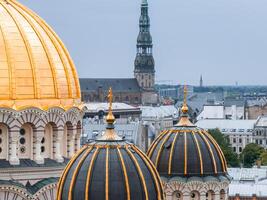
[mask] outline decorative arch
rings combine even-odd
[[[42,139],[41,140],[41,154],[44,158],[48,158],[53,159],[55,158],[55,153],[54,149],[56,148],[55,145],[55,143],[57,135],[58,129],[57,125],[53,122],[48,122],[50,123],[47,123],[44,129],[44,135]]]
[[[34,124],[26,122],[27,123],[22,124],[19,131],[18,146],[18,157],[21,159],[34,159],[34,150],[33,152],[34,140],[35,139],[34,135],[36,132],[36,127]]]
[[[206,193],[206,200],[215,200],[215,192],[212,190],[208,190]]]
[[[226,200],[226,196],[227,196],[225,191],[226,190],[222,189],[220,191],[220,200]]]
[[[183,195],[181,191],[174,191],[172,195],[172,200],[183,200]]]
[[[70,158],[74,153],[74,139],[73,141],[74,134],[73,132],[74,128],[73,123],[71,121],[67,121],[64,126],[64,131],[62,141],[62,150],[61,150],[63,157],[68,158]]]
[[[31,196],[24,188],[12,185],[1,185],[0,188],[0,199],[3,200],[30,200],[32,199]]]
[[[9,127],[5,124],[0,122],[0,159],[3,159],[8,160],[9,154],[8,149],[9,151]]]
[[[191,191],[190,194],[190,200],[200,200],[200,195],[199,191],[195,190],[193,191]]]

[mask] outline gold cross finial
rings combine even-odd
[[[187,92],[187,87],[185,84],[184,89],[184,100],[182,108],[182,111],[185,115],[188,111],[187,100],[187,96],[188,90]]]
[[[113,95],[112,89],[111,86],[108,92],[108,94],[107,98],[108,96],[109,105],[109,109],[107,117],[107,123],[109,124],[113,124],[115,120],[115,118],[112,112],[112,109]]]
[[[110,87],[108,92],[108,96],[106,97],[108,97],[109,105],[109,111],[113,110],[112,109],[112,107],[113,95],[112,88]]]

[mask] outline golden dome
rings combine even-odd
[[[67,50],[62,42],[53,30],[38,16],[33,12],[21,4],[14,0],[0,0],[0,90],[0,107],[12,108],[18,110],[29,107],[35,107],[46,110],[46,109],[57,106],[66,109],[71,107],[80,105],[80,88],[78,76],[73,62]]]

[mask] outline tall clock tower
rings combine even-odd
[[[141,15],[139,21],[139,27],[140,29],[139,34],[137,40],[137,52],[136,56],[135,61],[134,75],[137,80],[140,87],[145,91],[152,91],[154,90],[155,80],[155,69],[154,67],[155,65],[152,51],[153,47],[152,41],[152,37],[150,33],[150,19],[148,13],[148,4],[147,0],[142,0],[141,9]]]

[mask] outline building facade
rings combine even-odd
[[[254,133],[254,129],[256,122],[256,120],[239,120],[213,119],[208,119],[204,120],[200,120],[195,124],[200,127],[206,130],[213,129],[219,129],[222,133],[223,134],[227,136],[232,147],[234,152],[240,154],[246,146],[247,144],[255,142]]]
[[[267,116],[260,116],[257,120],[255,124],[255,126],[253,132],[253,142],[261,146],[266,149],[267,149]]]
[[[115,79],[106,79],[102,78],[98,79],[82,78],[80,80],[82,99],[85,102],[106,102],[107,98],[106,94],[111,86],[112,87],[114,92],[114,101],[133,105],[138,105],[142,104],[142,89],[138,84],[137,80],[135,78]]]
[[[80,97],[80,90],[79,81],[75,67],[66,48],[59,38],[49,26],[38,16],[26,7],[14,0],[0,0],[0,25],[1,29],[0,36],[0,130],[0,200],[25,200],[29,199],[33,200],[54,200],[56,195],[56,185],[59,177],[67,162],[80,148],[80,140],[82,124],[83,108]]]

